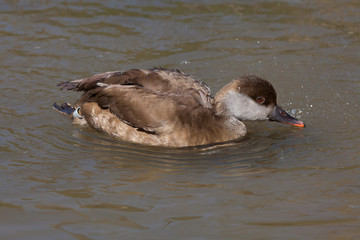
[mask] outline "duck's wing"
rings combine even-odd
[[[114,85],[102,83],[101,86],[88,91],[81,97],[79,104],[90,102],[96,102],[101,109],[109,109],[112,114],[116,116],[125,123],[139,130],[154,134],[163,134],[186,125],[186,121],[192,121],[189,116],[198,111],[206,111],[204,107],[200,104],[192,91],[177,96],[173,94],[159,94],[143,87],[131,85]],[[88,114],[91,115],[91,108]]]
[[[178,70],[169,70],[162,68],[153,68],[148,70],[137,69],[133,69],[125,71],[116,71],[97,74],[88,78],[81,79],[65,82],[58,85],[63,89],[79,91],[88,91],[100,87],[104,84],[109,85],[129,85],[141,87],[150,91],[162,94],[173,94],[180,95],[183,93],[191,91],[195,95],[197,95],[198,102],[206,108],[211,108],[213,99],[209,87],[203,82]]]

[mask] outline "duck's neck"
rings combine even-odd
[[[216,95],[214,101],[214,110],[217,120],[218,123],[221,123],[219,127],[217,128],[219,131],[224,133],[224,139],[222,140],[226,141],[238,139],[246,135],[246,127],[244,123],[234,116],[230,114],[225,102],[221,100],[217,97],[219,95]]]
[[[227,92],[223,91],[226,86],[218,92],[215,96],[214,101],[214,110],[215,114],[217,117],[223,119],[221,120],[229,129],[229,127],[234,129],[234,131],[237,131],[236,128],[244,128],[245,130],[245,126],[241,121],[241,120],[234,115],[229,107],[229,99],[227,99],[229,95],[229,92]]]
[[[228,96],[231,91],[233,91],[233,81],[226,85],[217,92],[214,98],[214,106],[215,114],[218,116],[227,117],[225,118],[230,118],[232,117],[229,111],[229,109],[227,105],[228,103]]]

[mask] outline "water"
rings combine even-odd
[[[0,239],[358,239],[360,235],[360,133],[358,128],[360,117],[360,3],[356,1],[219,1],[215,0],[191,1],[2,1],[0,9],[1,76],[0,141]],[[56,84],[63,81],[85,77],[101,72],[134,68],[149,68],[154,66],[178,68],[207,82],[214,93],[230,80],[243,74],[252,73],[262,76],[272,82],[278,93],[278,103],[308,125],[302,130],[291,126],[267,122],[246,123],[250,133],[246,140],[236,145],[193,149],[171,149],[142,146],[120,142],[90,129],[72,125],[69,120],[50,109],[53,102],[74,102],[80,93],[58,91]]]

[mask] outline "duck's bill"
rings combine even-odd
[[[276,106],[273,111],[269,118],[270,121],[275,121],[288,124],[299,127],[304,128],[305,126],[304,122],[301,121],[295,118],[290,115],[280,107],[278,106]]]

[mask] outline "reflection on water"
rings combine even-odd
[[[214,0],[202,2],[157,0],[151,1],[25,1],[3,1],[0,11],[1,59],[2,77],[0,81],[1,100],[0,117],[0,239],[42,239],[51,236],[55,239],[205,239],[290,239],[357,239],[360,235],[359,141],[360,134],[358,130],[360,93],[359,22],[360,4],[356,1],[235,1],[220,1]],[[68,120],[51,109],[52,102],[76,101],[80,93],[59,91],[55,84],[63,81],[85,77],[100,72],[133,68],[149,68],[154,66],[178,68],[205,81],[215,92],[232,79],[246,73],[253,73],[264,77],[273,83],[278,93],[278,103],[295,116],[306,122],[308,128],[300,129],[275,123],[261,122],[246,123],[249,133],[245,140],[231,145],[176,149],[144,146],[122,142],[85,127],[74,126]]]

